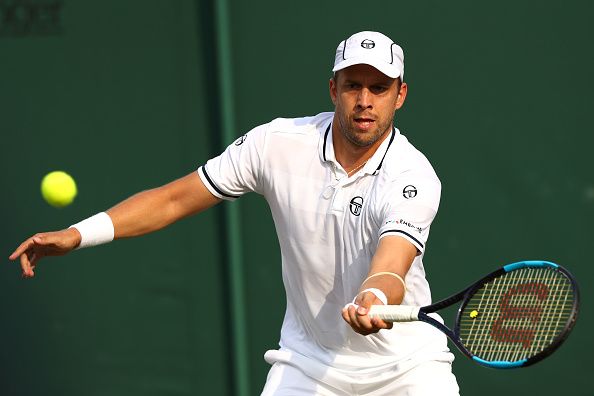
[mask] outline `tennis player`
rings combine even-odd
[[[230,145],[221,155],[208,161],[195,172],[164,186],[135,195],[112,208],[61,231],[37,234],[20,245],[10,258],[20,260],[24,277],[30,277],[41,258],[66,254],[74,249],[154,232],[182,218],[196,214],[223,200],[234,200],[248,192],[264,195],[271,209],[282,253],[282,274],[288,300],[278,349],[266,352],[264,359],[272,365],[262,395],[436,395],[445,396],[458,395],[458,385],[451,369],[453,359],[444,334],[421,322],[392,324],[366,316],[371,305],[386,304],[429,305],[431,296],[422,261],[431,224],[437,212],[441,190],[440,182],[428,160],[392,125],[395,111],[401,108],[407,95],[403,50],[382,33],[364,31],[354,35],[338,44],[329,88],[335,111],[298,119],[277,119],[255,128]]]

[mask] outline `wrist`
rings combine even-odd
[[[353,301],[353,303],[354,303],[359,295],[366,292],[370,292],[374,294],[378,300],[379,299],[383,304],[383,305],[387,305],[388,301],[386,296],[384,292],[379,289],[375,288],[368,288],[359,292]]]
[[[81,243],[82,237],[80,233],[77,229],[72,226],[65,231],[69,232],[69,233],[74,240],[75,241],[73,249],[77,249],[80,245]]]
[[[114,238],[114,228],[112,220],[106,212],[102,212],[69,227],[76,229],[80,237],[77,249],[94,246],[111,242]]]

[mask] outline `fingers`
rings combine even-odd
[[[390,329],[394,326],[392,323],[384,321],[376,317],[370,318],[367,314],[371,305],[384,305],[373,293],[367,292],[359,295],[354,304],[350,304],[342,310],[343,319],[352,327],[354,331],[360,334],[365,335],[376,333],[380,330],[385,329]]]
[[[23,270],[22,277],[26,278],[34,275],[33,270],[35,266],[32,262],[37,259],[38,256],[34,254],[34,249],[35,243],[39,241],[37,237],[33,237],[28,239],[19,246],[9,257],[10,260],[15,260],[20,257],[20,262],[22,270]]]
[[[23,270],[22,277],[25,278],[34,276],[33,270],[41,258],[43,253],[40,250],[40,246],[43,243],[42,238],[36,235],[21,244],[9,258],[13,260],[19,257],[22,270]]]
[[[26,278],[34,276],[34,269],[38,263],[43,257],[50,256],[60,256],[68,253],[80,243],[80,235],[76,229],[69,229],[56,232],[45,233],[37,234],[23,242],[9,257],[10,260],[15,260],[20,257],[20,263],[23,271],[22,276]]]
[[[374,327],[370,319],[367,315],[361,315],[358,311],[360,307],[351,304],[342,310],[342,314],[343,318],[352,328],[356,332],[363,335],[367,335],[373,333]]]
[[[26,251],[34,246],[35,242],[34,241],[35,237],[33,237],[28,239],[19,246],[9,257],[10,260],[14,260],[21,256]]]
[[[22,271],[23,269],[22,276],[24,278],[33,277],[34,273],[33,269],[34,269],[38,261],[38,257],[32,250],[25,253],[20,256],[20,260]]]

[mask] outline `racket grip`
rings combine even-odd
[[[368,316],[371,317],[377,317],[387,322],[406,322],[417,321],[419,320],[418,315],[421,307],[415,306],[389,305],[384,306],[380,305],[373,305],[370,309]]]

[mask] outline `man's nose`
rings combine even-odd
[[[362,88],[358,95],[357,102],[357,106],[364,109],[367,108],[371,108],[372,106],[372,95],[368,88]]]

